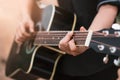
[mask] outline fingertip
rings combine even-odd
[[[34,32],[34,23],[32,22],[29,24],[30,28],[30,32]]]
[[[84,26],[81,26],[81,28],[84,28]]]
[[[31,26],[30,28],[30,32],[34,32],[34,26]]]
[[[85,27],[83,26],[81,26],[80,29],[80,31],[86,31]]]
[[[67,34],[72,36],[74,33],[74,31],[69,31]]]
[[[34,32],[34,29],[32,28],[30,28],[30,32]]]
[[[16,37],[14,40],[17,44],[21,44],[24,43],[20,40],[18,40],[20,39]]]

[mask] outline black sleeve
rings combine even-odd
[[[106,4],[110,4],[118,7],[119,11],[120,9],[120,0],[98,0],[98,4],[97,9],[98,10],[100,6]]]

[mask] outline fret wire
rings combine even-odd
[[[108,36],[98,36],[98,35],[93,36],[94,39],[96,37],[97,38],[97,37],[106,37],[106,38],[113,38],[117,36],[114,36],[114,35],[108,35]],[[54,37],[54,39],[62,39],[64,36],[61,37],[60,35],[59,37],[57,36],[57,37]],[[74,38],[78,38],[79,39],[79,38],[84,38],[84,36],[80,36],[79,35],[74,37]],[[43,40],[44,38],[47,39],[49,37],[50,39],[53,38],[53,37],[47,36],[45,37],[46,36],[42,37]],[[41,37],[35,37],[35,38],[31,38],[31,39],[41,39]],[[47,37],[47,38],[46,38]]]
[[[99,35],[96,34],[92,36],[94,37],[98,37],[96,36],[101,37],[116,37],[114,34],[110,34],[106,36],[104,35]],[[42,35],[37,35],[38,37],[47,36],[64,36],[62,37],[66,36],[62,34],[58,35],[54,35],[50,34],[51,35],[46,35],[40,34]],[[83,37],[88,35],[86,35],[76,34],[72,35],[77,37],[78,36],[79,37]]]
[[[59,43],[59,39],[58,41],[54,41],[50,40],[51,41],[45,41],[41,40],[40,42],[40,40],[36,40],[36,42],[34,43],[41,44],[58,44]],[[77,45],[82,44],[86,43],[85,42],[85,40],[81,40],[80,42],[80,40],[76,40],[75,42]]]
[[[65,37],[65,34],[68,34],[66,33],[70,31],[52,31],[48,32],[44,31],[39,31],[41,32],[37,32],[32,35],[37,35],[35,34],[39,35],[43,34],[41,35],[45,34],[43,35],[47,35],[51,34],[52,35],[53,34],[57,36],[59,36],[60,34],[60,36],[64,35]],[[78,35],[78,36],[89,33],[87,32],[74,31],[74,35]],[[93,37],[100,36],[104,36],[104,34],[100,32],[93,32]],[[112,34],[109,34],[107,37],[109,36],[110,37],[114,36],[113,37],[116,35]]]
[[[53,31],[53,32],[44,32],[44,33],[43,32],[39,32],[39,34],[36,35],[36,37],[35,37],[35,42],[36,40],[49,40],[49,41],[52,41],[50,40],[51,38],[52,40],[59,40],[60,42],[61,38],[63,38],[66,35],[67,32],[66,31],[64,32],[64,31],[58,32],[57,30],[56,32]],[[74,32],[74,34],[73,37],[75,41],[80,40],[81,41],[81,40],[84,40],[85,43],[85,42],[88,32],[79,32],[78,30],[77,32]],[[110,35],[104,36],[104,34],[99,32],[94,32],[92,37],[108,37],[109,38],[109,37],[115,37],[115,35],[114,34],[109,34]],[[61,34],[61,32],[63,33]],[[56,32],[57,32],[57,33]],[[41,34],[40,34],[41,33]]]
[[[110,34],[106,36],[102,35],[93,35],[93,37],[117,37],[113,34]],[[49,34],[51,35],[38,35],[35,37],[43,37],[41,36],[45,37],[46,36],[47,37],[54,36],[58,36],[62,37],[60,36],[65,37],[61,35],[53,35]],[[74,35],[72,36],[79,37],[84,37],[88,35],[82,35],[76,34],[78,35]]]
[[[35,40],[62,40],[60,39],[56,39],[46,38],[48,39],[44,38],[39,39],[41,38]],[[86,38],[76,38],[73,40],[86,40]]]
[[[110,35],[105,36],[103,35],[93,35],[93,37],[116,37],[116,36],[112,34]],[[43,37],[47,36],[51,37],[49,36],[60,36],[64,37],[65,35],[64,36],[60,35],[41,35],[36,37],[40,37],[44,36]],[[72,36],[79,37],[86,37],[88,35],[81,35],[83,36],[79,35],[74,35]]]

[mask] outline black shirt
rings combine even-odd
[[[92,74],[102,70],[112,65],[114,65],[113,62],[113,58],[116,56],[109,56],[110,60],[109,60],[108,64],[104,64],[103,61],[103,56],[104,58],[105,54],[98,53],[91,49],[88,50],[84,53],[80,55],[77,56],[65,55],[61,58],[60,65],[59,63],[58,68],[62,73],[74,76],[84,76]],[[120,1],[118,0],[58,0],[60,7],[62,7],[67,10],[71,12],[76,14],[77,16],[77,25],[76,30],[79,30],[80,26],[85,26],[86,29],[88,29],[97,12],[97,11],[101,5],[106,4],[110,4],[119,6],[118,2]]]

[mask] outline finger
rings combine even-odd
[[[23,40],[16,35],[15,40],[16,43],[21,44],[23,43]]]
[[[69,51],[70,49],[69,53],[70,51],[72,55],[75,56],[76,56],[76,54],[77,48],[73,39],[69,42]]]
[[[16,34],[16,40],[21,41],[21,42],[25,41],[25,36],[23,35],[22,34],[20,29]]]
[[[68,32],[64,38],[59,42],[59,48],[63,51],[68,52],[68,48],[69,48],[68,42],[69,42],[72,35],[72,33]]]
[[[20,24],[20,28],[19,26],[17,32],[18,30],[17,34],[18,32],[18,38],[24,39],[29,37],[30,35],[30,33],[26,31],[28,30],[26,25],[24,24]]]
[[[34,32],[34,23],[35,22],[31,21],[27,24],[27,26],[29,29],[29,30],[31,33]]]
[[[22,43],[19,41],[18,34],[15,34],[15,39],[14,39],[16,43]]]
[[[31,20],[27,20],[29,21],[24,21],[20,23],[20,27],[22,27],[24,31],[28,32],[29,33],[35,32],[34,31],[34,22]]]
[[[119,76],[116,80],[120,80]]]
[[[28,26],[24,25],[21,25],[20,28],[20,32],[22,36],[29,37],[30,35],[29,31],[28,33],[28,28],[25,28]]]
[[[19,26],[16,31],[15,40],[17,42],[21,42],[21,43],[26,40],[27,37],[24,35],[24,31],[22,30],[22,26]]]
[[[73,34],[72,30],[70,33],[69,31],[66,35],[59,43],[60,46],[66,46],[64,47],[68,46],[68,43],[71,39]]]
[[[84,26],[81,26],[80,29],[80,31],[85,32],[83,31],[87,31]]]
[[[118,76],[119,78],[120,76],[120,70],[119,68],[117,72]]]

